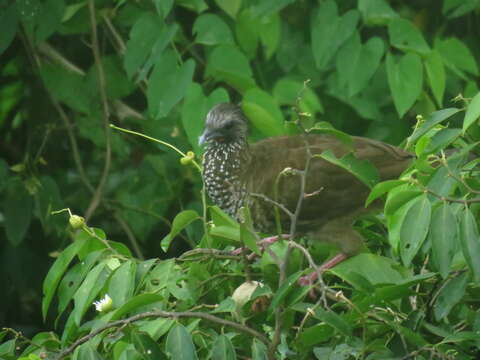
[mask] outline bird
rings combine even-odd
[[[334,244],[339,249],[339,254],[321,266],[322,270],[330,268],[347,258],[358,253],[362,248],[362,236],[352,228],[357,218],[379,208],[382,204],[377,201],[368,207],[364,207],[370,189],[356,177],[343,168],[317,156],[328,150],[338,158],[352,152],[358,160],[367,160],[377,168],[380,181],[398,178],[409,165],[413,156],[407,151],[383,142],[363,137],[351,136],[353,146],[349,146],[333,135],[307,133],[298,135],[269,137],[253,144],[248,143],[249,126],[248,121],[240,106],[230,103],[220,103],[212,108],[206,116],[204,130],[199,139],[199,144],[205,147],[203,158],[203,180],[206,191],[212,202],[237,221],[241,221],[241,207],[248,207],[256,231],[267,233],[277,233],[274,208],[281,205],[291,213],[295,212],[300,194],[304,196],[300,213],[296,219],[298,232],[312,239]],[[295,176],[295,171],[304,171],[309,156],[311,158],[305,181],[304,195],[301,191],[301,176]],[[289,226],[291,218],[285,211],[279,211],[282,226]],[[277,191],[273,190],[277,181]]]

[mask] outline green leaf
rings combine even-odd
[[[319,307],[315,311],[314,316],[319,319],[333,327],[346,336],[352,336],[352,328],[350,324],[341,316],[330,310],[328,311],[323,309]]]
[[[463,71],[467,72],[473,75],[478,75],[478,67],[475,58],[468,47],[459,39],[455,37],[435,40],[435,48],[440,54],[445,65],[461,76],[463,76]]]
[[[173,6],[174,0],[153,0],[155,4],[158,13],[164,20],[170,12]]]
[[[147,98],[149,106],[149,111],[152,117],[159,119],[168,115],[171,110],[184,96],[191,83],[195,67],[195,63],[191,58],[178,67],[176,63],[178,59],[172,51],[167,51],[162,56],[155,66],[155,68],[150,76],[147,93]]]
[[[393,56],[388,52],[386,60],[388,82],[393,98],[396,110],[401,118],[420,96],[422,88],[423,78],[422,64],[419,56],[415,54],[411,53],[402,56],[397,64]]]
[[[430,224],[431,214],[431,205],[427,195],[425,194],[411,200],[412,204],[406,214],[400,229],[400,252],[403,263],[408,267],[415,256],[420,249],[427,235]]]
[[[391,45],[405,52],[415,52],[421,55],[426,55],[430,52],[430,48],[419,29],[410,21],[403,18],[398,17],[393,19],[389,22],[388,29]]]
[[[463,131],[465,134],[465,132],[480,116],[480,91],[470,102],[468,105],[465,116],[463,124]]]
[[[208,59],[206,71],[206,76],[211,76],[218,81],[223,81],[237,89],[238,91],[243,92],[256,85],[252,77],[252,72],[248,61],[244,54],[235,47],[230,45],[219,45],[212,51]]]
[[[79,251],[86,243],[83,241],[75,241],[66,248],[59,256],[55,261],[44,280],[43,285],[43,290],[42,311],[43,319],[45,320],[47,315],[48,309],[58,284],[69,265],[72,260]]]
[[[275,294],[270,304],[269,311],[271,313],[282,303],[285,298],[292,290],[297,284],[298,280],[303,273],[303,271],[299,271],[289,276]]]
[[[338,16],[338,10],[336,2],[332,0],[328,0],[321,3],[316,15],[314,15],[311,28],[312,50],[317,68],[321,70],[325,68],[341,46],[355,31],[359,18],[359,13],[355,10],[351,10],[347,12],[342,16]]]
[[[228,337],[224,335],[219,335],[213,344],[212,349],[212,355],[211,360],[234,360],[237,358],[235,352],[233,345],[231,341]]]
[[[402,281],[403,277],[398,270],[398,263],[388,258],[373,254],[366,253],[362,253],[349,258],[334,267],[334,268],[327,270],[331,273],[352,284],[356,284],[358,279],[358,275],[362,276],[365,279],[372,285],[385,284],[396,284]]]
[[[392,189],[401,185],[406,184],[406,180],[388,180],[379,183],[374,186],[371,191],[365,203],[365,207],[367,207],[375,200]]]
[[[466,289],[470,276],[469,272],[465,272],[452,279],[446,280],[446,285],[442,287],[440,293],[437,298],[433,307],[434,311],[435,319],[439,321],[447,317],[450,312],[455,305],[461,301],[465,293]]]
[[[446,76],[442,58],[437,50],[433,50],[426,58],[424,62],[425,67],[430,87],[437,103],[441,107],[443,102],[443,98],[446,84]]]
[[[135,24],[131,28],[129,40],[127,41],[124,62],[124,66],[130,80],[138,70],[145,62],[151,53],[155,43],[165,34],[165,27],[161,18],[149,12],[141,16]],[[160,56],[161,51],[159,53]]]
[[[78,347],[75,353],[77,355],[77,359],[82,360],[103,360],[103,357],[95,350],[94,346],[91,341],[90,341],[83,344]]]
[[[46,40],[60,27],[65,10],[65,4],[63,0],[47,0],[43,5],[41,11],[41,20],[38,24],[35,35],[37,44]]]
[[[462,16],[469,12],[473,11],[479,4],[479,0],[445,0],[443,2],[442,13],[449,18],[454,18]]]
[[[253,229],[253,223],[251,219],[250,210],[246,207],[242,207],[241,212],[242,210],[242,216],[243,220],[240,224],[240,238],[244,245],[249,249],[258,255],[261,255],[261,252],[256,241],[257,241],[255,234],[252,229]]]
[[[273,14],[268,17],[262,17],[259,26],[259,33],[260,41],[263,46],[265,54],[266,60],[270,59],[275,52],[279,44],[281,35],[281,22],[280,18],[278,14]]]
[[[363,46],[361,43],[359,33],[355,33],[343,46],[338,53],[336,63],[341,84],[346,85],[348,90],[348,96],[351,97],[355,95],[365,88],[366,88],[370,80],[379,67],[380,61],[384,53],[384,42],[378,37],[371,37]]]
[[[18,14],[15,2],[12,2],[11,5],[6,8],[0,9],[0,32],[2,35],[0,38],[0,55],[7,49],[13,40],[17,31],[18,21]]]
[[[116,309],[110,320],[112,321],[117,320],[124,316],[124,315],[134,311],[135,310],[146,305],[164,300],[165,300],[163,296],[156,294],[143,293],[139,295],[135,296],[129,300],[123,305],[120,308]]]
[[[441,206],[435,209],[432,215],[432,219],[430,227],[430,236],[432,243],[432,254],[434,262],[437,266],[442,277],[446,278],[449,274],[451,262],[455,253],[457,240],[457,224],[455,216],[451,209],[451,207],[447,202],[443,202]]]
[[[100,250],[89,254],[84,260],[71,267],[62,279],[58,287],[58,291],[57,295],[58,299],[58,311],[57,320],[65,310],[73,297],[78,288],[85,278],[93,266],[94,266],[104,253],[104,251]]]
[[[29,228],[32,217],[33,209],[33,198],[28,192],[23,182],[17,177],[8,185],[3,205],[4,224],[7,237],[8,240],[12,246],[18,246],[24,239]]]
[[[260,21],[258,17],[254,16],[251,8],[246,8],[240,12],[237,18],[235,25],[235,32],[238,44],[243,51],[249,59],[255,57],[257,50],[260,33]]]
[[[252,360],[267,360],[268,358],[267,353],[267,349],[266,345],[258,340],[259,339],[254,338],[252,344],[252,351],[251,349],[252,356]]]
[[[83,316],[89,307],[93,306],[93,303],[97,298],[104,285],[108,279],[111,271],[105,263],[100,263],[92,269],[76,292],[73,298],[74,300],[74,307],[72,314],[76,325],[79,326]]]
[[[114,308],[118,308],[128,301],[133,295],[135,287],[136,263],[132,261],[127,260],[120,266],[115,270],[110,279],[107,292],[112,299]]]
[[[469,208],[466,208],[459,214],[460,218],[460,241],[465,259],[469,267],[473,274],[474,278],[477,283],[480,282],[480,257],[477,255],[480,254],[480,237],[475,217],[474,216]]]
[[[40,69],[40,74],[45,85],[50,94],[57,100],[65,104],[73,109],[82,113],[87,114],[90,112],[91,100],[90,90],[84,80],[83,76],[75,72],[69,71],[62,67],[47,63],[43,63]]]
[[[158,360],[167,359],[161,350],[159,345],[152,339],[150,335],[144,332],[132,331],[131,335],[131,339],[134,346],[142,358],[144,360]]]
[[[257,88],[253,88],[245,92],[242,104],[242,109],[251,122],[251,124],[265,136],[275,136],[282,135],[284,131],[283,122],[283,116],[279,108],[274,99],[266,92]]]
[[[385,215],[390,216],[395,212],[402,206],[408,202],[422,193],[422,191],[416,187],[408,183],[407,184],[396,187],[389,193],[386,201],[384,211],[385,211]]]
[[[260,17],[269,16],[275,13],[277,13],[289,4],[294,2],[296,0],[264,0],[259,2],[254,3],[253,10],[255,16]]]
[[[447,108],[431,113],[426,120],[422,123],[420,127],[416,129],[414,133],[408,138],[408,144],[413,143],[419,138],[425,134],[437,125],[442,122],[449,118],[460,111],[460,109],[454,108]]]
[[[362,15],[364,23],[367,25],[385,25],[394,18],[398,16],[396,12],[391,8],[387,1],[383,0],[358,0],[358,8]]]
[[[198,359],[196,354],[195,349],[191,336],[185,327],[181,324],[177,324],[170,330],[167,336],[166,343],[166,351],[170,356],[176,360],[187,360]]]
[[[299,107],[302,112],[305,112],[313,115],[318,112],[323,113],[324,109],[316,93],[311,89],[303,84],[302,82],[286,78],[281,78],[276,82],[272,92],[274,97],[279,105],[288,105],[293,106],[297,104],[299,98]]]
[[[353,153],[349,153],[344,156],[340,158],[336,157],[331,150],[325,150],[322,154],[318,155],[314,155],[314,157],[320,157],[335,165],[336,165],[344,169],[359,179],[363,183],[371,189],[378,181],[379,177],[378,171],[372,163],[367,160],[361,160],[356,158]]]
[[[232,44],[234,43],[233,37],[230,29],[220,16],[213,14],[203,14],[197,18],[193,26],[192,33],[196,35],[195,40],[197,43],[205,45]]]
[[[242,3],[242,0],[215,0],[215,3],[226,13],[231,17],[235,19],[238,12],[241,7]]]
[[[195,220],[200,219],[200,217],[196,211],[192,210],[185,210],[176,215],[175,219],[173,221],[170,233],[165,236],[161,241],[161,247],[164,252],[167,252],[171,242],[177,234]]]

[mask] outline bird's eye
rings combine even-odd
[[[233,122],[230,122],[228,123],[223,127],[228,130],[232,129],[234,125]]]

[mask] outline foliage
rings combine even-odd
[[[478,85],[478,0],[424,0],[410,3],[384,0],[335,1],[251,0],[86,0],[0,0],[0,55],[2,59],[0,97],[0,201],[3,232],[1,273],[6,295],[2,297],[0,321],[8,327],[0,332],[0,357],[6,359],[76,358],[103,359],[301,359],[478,358],[480,256],[478,155],[480,100]],[[348,143],[347,132],[402,145],[417,156],[401,179],[378,183],[371,168],[350,155],[338,160],[327,152],[322,157],[350,171],[373,189],[367,202],[385,198],[384,215],[362,219],[357,224],[370,249],[330,269],[315,286],[316,296],[311,298],[312,288],[299,286],[297,281],[312,266],[331,256],[331,249],[306,239],[281,240],[265,248],[257,244],[253,223],[237,224],[215,207],[206,206],[198,165],[201,152],[197,142],[207,111],[216,103],[239,100],[252,125],[251,141],[274,135],[299,133],[298,122],[311,131],[332,133]],[[110,122],[162,140],[157,144],[119,131]],[[93,304],[108,294],[112,300],[111,307],[95,314]],[[242,256],[235,248],[245,246],[255,255]],[[69,207],[70,226],[65,215],[53,212]],[[244,282],[251,277],[260,283]]]

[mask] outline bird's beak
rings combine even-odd
[[[207,129],[205,129],[203,133],[199,138],[199,145],[201,146],[203,145],[212,139],[223,137],[224,137],[224,135],[218,131],[211,130]]]
[[[202,146],[205,144],[209,136],[208,131],[206,128],[205,130],[199,138],[199,145]]]

